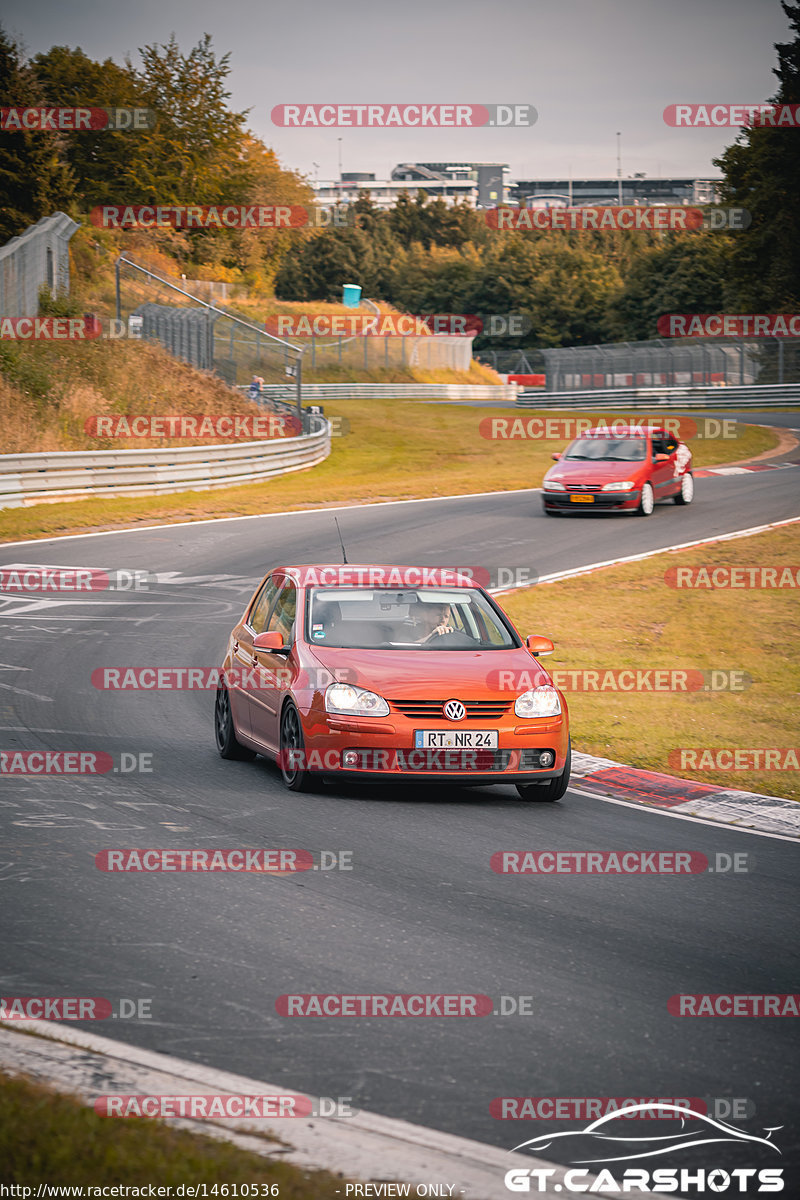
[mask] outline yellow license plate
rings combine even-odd
[[[575,494],[570,497],[571,502],[576,503],[594,503],[594,496],[591,495]]]

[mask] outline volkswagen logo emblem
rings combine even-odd
[[[448,700],[443,707],[443,713],[446,718],[452,721],[462,721],[466,716],[466,710],[463,704],[457,700]]]

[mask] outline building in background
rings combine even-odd
[[[359,172],[343,172],[339,180],[318,182],[313,185],[317,200],[323,206],[354,203],[362,193],[369,191],[374,206],[380,208],[392,208],[401,193],[406,193],[413,201],[422,190],[431,198],[443,200],[448,205],[465,203],[472,207],[492,207],[507,200],[507,163],[460,163],[406,163],[395,166],[388,179],[376,179],[375,173]]]
[[[529,207],[562,207],[588,205],[643,205],[664,204],[709,205],[717,202],[719,180],[684,178],[648,178],[642,174],[627,178],[521,180],[511,183],[508,200]]]

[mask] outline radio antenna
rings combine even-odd
[[[340,529],[338,522],[338,520],[334,515],[334,521],[336,525],[337,531],[339,538],[342,552],[342,556],[343,564],[346,565],[348,564],[344,545]]]

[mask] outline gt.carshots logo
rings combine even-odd
[[[800,104],[742,103],[717,103],[713,104],[671,104],[663,110],[663,119],[667,125],[680,128],[747,127],[797,128],[800,124]]]
[[[656,323],[659,336],[681,338],[745,337],[762,338],[800,337],[800,314],[670,314],[661,315]]]
[[[490,127],[532,127],[536,122],[538,114],[534,106],[529,104],[467,104],[455,103],[359,104],[324,103],[320,104],[278,104],[271,109],[272,123],[278,127],[309,128],[346,127],[351,128],[467,128]]]
[[[505,1172],[504,1183],[509,1192],[551,1194],[554,1190],[580,1194],[677,1193],[681,1195],[775,1193],[784,1191],[783,1168],[736,1166],[728,1168],[718,1164],[725,1150],[733,1150],[735,1163],[741,1163],[743,1148],[764,1157],[764,1152],[781,1155],[780,1149],[770,1138],[782,1126],[765,1129],[766,1137],[750,1133],[723,1120],[689,1107],[687,1101],[656,1101],[644,1100],[601,1116],[581,1130],[543,1134],[515,1146],[512,1153],[526,1150],[539,1158],[559,1142],[558,1161],[580,1164],[580,1169],[516,1165]],[[663,1159],[674,1154],[685,1157],[685,1150],[700,1146],[714,1154],[714,1166],[693,1168],[651,1165],[631,1167],[609,1166],[631,1160]],[[636,1134],[626,1122],[646,1112],[657,1119],[679,1118],[681,1129],[671,1136]]]
[[[493,230],[527,232],[551,230],[572,231],[613,231],[626,230],[640,232],[696,230],[704,227],[704,212],[699,208],[679,206],[587,206],[572,208],[529,208],[504,206],[486,210],[486,225]]]

